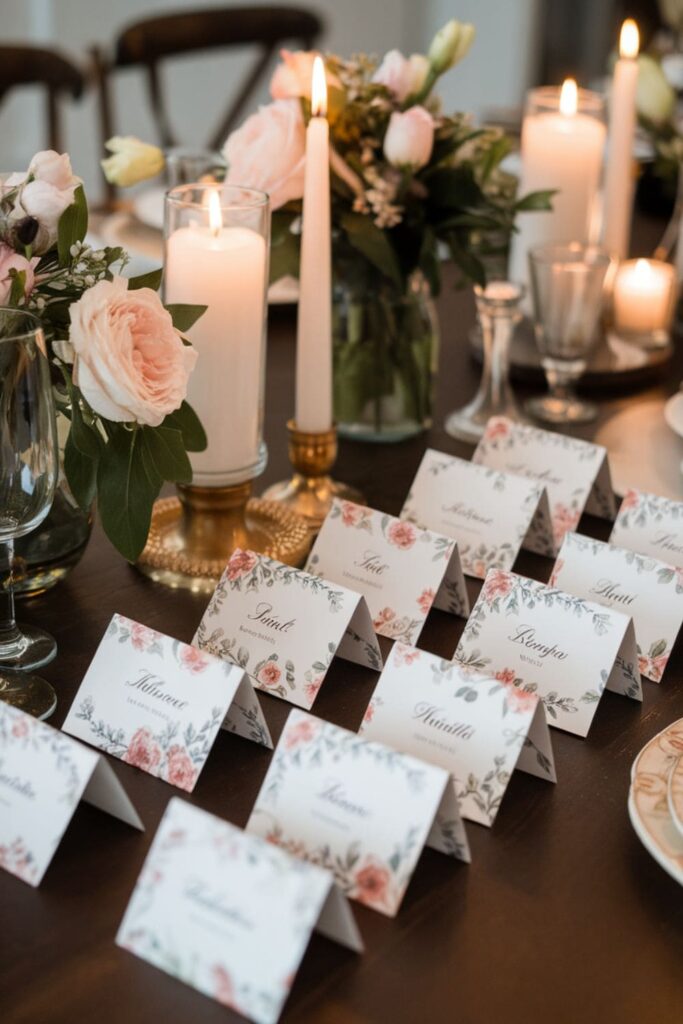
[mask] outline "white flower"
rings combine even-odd
[[[42,254],[53,246],[57,240],[59,219],[64,211],[73,203],[75,190],[82,181],[73,174],[68,154],[59,154],[54,151],[41,151],[34,156],[29,166],[28,172],[11,174],[4,182],[4,187],[20,186],[18,204],[12,214],[13,219],[20,219],[28,214],[39,222],[39,229],[32,246],[34,253]]]
[[[468,23],[462,23],[452,18],[435,35],[430,46],[428,56],[432,69],[437,75],[441,75],[452,67],[464,57],[468,51],[474,38],[475,32],[474,26]]]
[[[645,54],[641,54],[638,58],[638,78],[636,98],[636,104],[639,115],[655,123],[662,123],[668,121],[673,113],[676,99],[674,91],[667,81],[660,65],[656,60]]]
[[[105,147],[112,155],[102,160],[101,165],[106,178],[109,183],[123,187],[128,187],[155,176],[163,170],[165,162],[163,152],[158,147],[145,143],[133,136],[120,137],[115,135],[105,143]]]
[[[393,95],[397,102],[401,103],[411,95],[419,92],[423,85],[429,69],[429,60],[422,54],[413,54],[410,58],[406,58],[400,51],[395,49],[388,52],[372,77],[372,81],[386,86]]]
[[[414,106],[403,112],[393,112],[385,135],[383,148],[387,160],[395,167],[416,170],[426,165],[430,158],[433,146],[434,130],[432,117],[424,107]]]

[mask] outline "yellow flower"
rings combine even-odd
[[[156,146],[145,143],[133,136],[114,136],[106,142],[105,147],[113,154],[100,162],[106,178],[110,184],[124,187],[128,187],[155,176],[163,170],[165,162],[163,152]]]

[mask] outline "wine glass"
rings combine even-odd
[[[58,475],[57,435],[49,365],[40,320],[23,310],[0,307],[0,548],[5,547],[8,572],[6,581],[0,588],[0,698],[40,718],[48,717],[56,705],[56,693],[46,681],[22,671],[44,665],[54,657],[57,649],[55,639],[43,630],[15,623],[12,581],[14,541],[35,529],[47,515],[53,499]]]
[[[611,260],[607,252],[594,246],[572,243],[533,247],[529,253],[529,258],[536,339],[550,394],[530,399],[526,404],[527,410],[540,420],[556,424],[589,422],[597,416],[597,409],[593,404],[581,400],[575,395],[574,386],[585,370],[589,354],[597,339],[599,322],[603,307],[604,282]]]

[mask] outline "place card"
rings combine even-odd
[[[257,697],[245,673],[218,658],[116,613],[111,621],[80,686],[63,726],[65,731],[134,766],[187,792],[192,792],[219,730],[223,728],[272,749],[272,740]]]
[[[547,495],[543,486],[495,469],[490,469],[428,448],[425,453],[401,512],[402,518],[423,528],[438,531],[457,541],[459,558],[465,574],[483,579],[489,568],[511,568],[522,546],[531,544],[551,556],[555,553]]]
[[[413,647],[395,644],[365,714],[360,733],[364,738],[381,742],[446,769],[454,777],[461,815],[485,826],[493,825],[514,768],[552,782],[556,781],[552,747],[542,703],[536,694],[527,692],[504,680],[461,669],[458,665]]]
[[[654,557],[678,568],[683,568],[683,502],[678,502],[659,496],[630,489],[624,496],[610,538],[610,544]]]
[[[0,700],[0,867],[35,887],[39,885],[50,863],[80,801],[84,801],[140,830],[144,827],[134,807],[113,770],[103,757],[57,730]]]
[[[246,829],[305,859],[332,871],[343,893],[390,917],[396,914],[424,844],[468,862],[469,850],[453,782],[447,771],[377,743],[370,742],[349,731],[294,709],[289,715]]]
[[[576,534],[567,534],[551,576],[552,583],[568,592],[619,610],[631,616],[634,624],[640,674],[655,682],[660,682],[683,621],[683,570],[659,560]]]
[[[143,866],[116,938],[116,944],[257,1024],[273,1024],[278,1020],[314,929],[358,953],[363,945],[350,907],[329,872],[294,857],[175,796],[169,803]]]
[[[562,590],[510,572],[490,570],[460,640],[453,659],[462,667],[474,669],[516,686],[525,692],[537,694],[543,701],[549,724],[583,737],[587,735],[604,688],[642,701],[633,623],[628,615]]]
[[[554,546],[553,554],[557,553],[565,533],[575,529],[583,512],[607,519],[613,519],[616,511],[606,448],[573,437],[517,423],[502,417],[494,417],[489,420],[483,437],[473,455],[473,462],[534,480],[544,485],[548,494],[552,519]],[[532,535],[526,539],[524,547],[540,554],[548,554],[545,545]]]
[[[366,601],[360,594],[255,552],[238,549],[232,555],[203,616],[193,641],[199,648],[238,665],[246,671],[257,688],[307,709],[311,707],[335,655],[378,671],[382,669],[382,659]]]
[[[469,603],[455,540],[421,529],[409,522],[363,506],[335,499],[312,549],[306,567],[307,571],[333,582],[352,586],[366,598],[376,634],[409,643],[416,642],[446,574],[453,583],[453,611],[465,617],[469,614]]]

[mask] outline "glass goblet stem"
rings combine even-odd
[[[13,584],[14,544],[13,539],[9,539],[4,542],[7,558],[8,573],[5,583],[0,589],[0,661],[6,664],[11,663],[12,659],[17,658],[24,652],[26,645],[24,637],[16,623]]]

